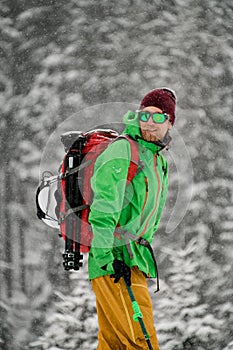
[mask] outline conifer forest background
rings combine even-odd
[[[120,122],[128,104],[137,105],[146,92],[162,85],[174,89],[178,97],[177,116],[170,153],[165,151],[170,165],[170,178],[169,193],[160,226],[155,238],[154,247],[160,273],[161,292],[154,294],[155,281],[149,281],[155,319],[161,350],[233,350],[233,135],[233,96],[232,92],[233,62],[233,0],[100,0],[0,0],[0,152],[1,156],[0,209],[0,350],[7,350],[95,350],[97,342],[97,319],[95,311],[95,300],[87,276],[86,259],[82,271],[67,273],[62,268],[62,253],[64,245],[57,233],[36,218],[35,193],[39,181],[41,159],[47,146],[48,163],[56,169],[59,164],[59,141],[48,143],[52,134],[72,116],[76,129],[85,129],[111,121]],[[185,210],[184,219],[175,225],[176,216],[171,214],[180,193],[176,215]],[[94,106],[107,106],[102,113],[92,113]],[[170,229],[166,229],[170,219]]]

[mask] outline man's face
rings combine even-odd
[[[154,123],[152,119],[152,117],[150,117],[148,121],[144,122],[140,120],[140,123],[141,133],[144,140],[154,142],[162,141],[164,138],[168,130],[169,130],[173,127],[172,126],[171,122],[167,119],[164,123]],[[160,109],[156,107],[152,106],[147,106],[149,107],[145,107],[142,111],[147,111],[151,113],[162,113],[164,112]]]

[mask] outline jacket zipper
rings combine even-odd
[[[155,205],[151,213],[147,219],[146,223],[143,230],[139,236],[140,237],[144,235],[147,229],[149,222],[149,221],[154,214],[157,208],[158,203],[158,199],[160,190],[160,179],[156,165],[157,165],[157,155],[155,155],[154,160],[154,168],[158,184],[158,187],[156,195]]]
[[[145,175],[144,179],[146,187],[146,192],[143,205],[141,215],[141,221],[142,223],[142,219],[144,212],[145,207],[148,197],[148,179]]]

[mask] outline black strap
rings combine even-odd
[[[124,230],[119,227],[118,226],[115,230],[115,234],[118,235],[118,234],[124,237],[125,241],[125,242],[130,259],[133,259],[133,254],[130,244],[130,239],[135,241],[136,239],[135,235],[129,232]]]
[[[60,224],[66,219],[67,219],[68,216],[74,213],[77,213],[89,207],[89,205],[83,204],[85,205],[76,206],[78,207],[71,208],[67,210],[66,214],[64,214],[60,219],[59,217],[58,223]]]
[[[91,164],[92,160],[88,160],[90,161],[87,161],[83,163],[82,163],[78,166],[70,170],[65,172],[65,174],[60,175],[60,179],[62,179],[68,176],[72,175],[77,172],[83,169]]]
[[[145,239],[141,237],[140,237],[137,239],[134,234],[131,233],[127,231],[122,230],[119,226],[115,229],[115,233],[118,234],[122,235],[124,237],[127,249],[130,259],[133,259],[133,253],[130,244],[130,240],[136,241],[139,244],[146,247],[149,251],[151,255],[156,269],[157,279],[157,289],[155,292],[155,293],[159,291],[160,290],[159,281],[158,267],[157,264],[153,249],[149,242]]]
[[[153,249],[149,242],[145,239],[141,237],[136,241],[141,245],[147,247],[150,253],[151,253],[152,259],[153,259],[156,270],[157,276],[157,291],[156,289],[155,293],[159,291],[160,290],[159,281],[158,269],[157,264],[154,253]]]

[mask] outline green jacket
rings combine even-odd
[[[129,135],[138,142],[139,158],[144,162],[144,168],[135,176],[130,184],[127,184],[127,175],[131,157],[130,154],[130,145],[127,140],[121,139],[114,142],[98,157],[95,164],[94,173],[91,180],[91,184],[94,194],[93,202],[90,209],[89,219],[94,235],[88,261],[89,277],[91,279],[108,274],[114,273],[112,263],[115,258],[122,260],[130,267],[136,266],[149,277],[156,277],[156,267],[150,252],[148,248],[137,243],[136,240],[140,235],[151,244],[153,240],[154,234],[157,229],[165,202],[168,184],[168,178],[167,163],[164,157],[159,153],[160,147],[151,142],[147,142],[141,138],[139,122],[135,113],[130,111],[124,117],[124,122],[126,126],[124,133]],[[130,250],[134,255],[130,257],[128,248],[125,243],[124,235],[119,235],[115,233],[119,224],[121,230],[128,232],[136,238],[130,240]],[[100,268],[107,265],[106,271]]]

